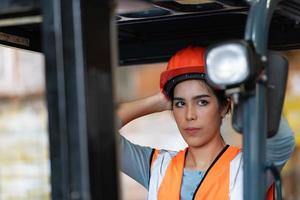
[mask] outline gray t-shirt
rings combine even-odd
[[[148,189],[149,185],[150,175],[150,164],[152,156],[154,149],[149,147],[140,146],[132,143],[122,136],[118,137],[120,141],[121,170],[126,174]],[[267,158],[268,162],[274,163],[277,167],[282,168],[287,161],[290,157],[294,149],[295,143],[292,131],[289,126],[286,120],[282,118],[277,134],[274,137],[267,139]],[[204,172],[192,170],[184,169],[183,177],[182,181],[180,199],[183,200],[191,200],[197,187],[204,175]]]

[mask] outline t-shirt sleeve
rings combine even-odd
[[[282,117],[280,123],[279,128],[276,135],[271,138],[267,139],[267,143],[266,148],[267,149],[266,154],[267,160],[269,163],[273,163],[276,167],[282,168],[287,161],[291,156],[293,152],[295,145],[295,140],[291,129],[287,121],[284,117]]]
[[[279,169],[277,170],[281,170],[292,154],[295,146],[295,141],[292,130],[288,124],[287,120],[283,117],[282,116],[280,123],[279,128],[275,136],[272,137],[267,139],[266,152],[267,162],[271,164],[272,163]],[[272,184],[274,180],[272,175],[271,175],[270,171],[268,171],[267,176],[267,185],[268,187]]]
[[[125,138],[124,136],[120,135],[119,137],[119,141],[120,149],[119,147],[120,155],[121,167],[121,171],[128,175],[128,176],[132,178],[142,185],[147,189],[148,189],[150,172],[150,161],[152,157],[154,150],[153,148],[138,145],[134,144]]]

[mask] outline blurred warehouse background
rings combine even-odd
[[[51,199],[50,169],[47,121],[47,113],[45,93],[44,57],[40,54],[0,46],[0,200],[19,200]],[[295,151],[292,158],[282,171],[284,200],[300,200],[300,194],[300,51],[289,51],[284,53],[288,58],[290,63],[288,85],[283,112],[294,131],[297,143]],[[170,112],[166,111],[141,118],[130,123],[121,129],[120,133],[135,143],[160,148],[164,148],[177,150],[186,146],[179,134]],[[121,67],[115,69],[116,93],[116,102],[124,102],[154,94],[159,91],[159,75],[166,65],[163,63],[139,66]],[[121,178],[123,200],[141,200],[146,199],[146,191],[134,181],[120,172]],[[232,130],[230,115],[224,122],[222,131],[227,142],[233,144],[240,145],[241,136]]]

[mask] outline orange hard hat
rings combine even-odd
[[[160,82],[160,87],[164,94],[169,97],[176,84],[185,80],[192,79],[205,79],[205,75],[204,60],[205,49],[202,47],[192,46],[183,49],[179,51],[174,55],[171,58],[168,63],[167,68],[164,72],[161,73]]]

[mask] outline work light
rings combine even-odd
[[[206,68],[206,72],[209,83],[217,88],[224,89],[232,87],[240,84],[246,81],[253,74],[253,70],[254,66],[252,66],[253,61],[252,50],[247,42],[238,40],[219,44],[208,48],[205,56]]]

